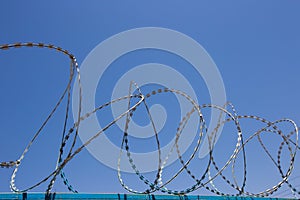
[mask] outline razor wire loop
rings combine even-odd
[[[198,183],[191,188],[193,188],[192,192],[193,191],[202,187],[205,187],[207,190],[212,191],[219,195],[222,194],[217,191],[210,189],[210,187],[206,185],[209,183],[211,184],[215,178],[221,174],[223,170],[225,170],[235,157],[237,153],[237,148],[241,145],[242,141],[242,134],[241,129],[239,123],[231,113],[226,110],[222,107],[217,106],[213,105],[205,104],[199,107],[203,108],[208,107],[209,107],[218,109],[227,114],[234,122],[237,129],[237,141],[235,149],[230,157],[227,161],[222,168],[217,170],[218,172],[212,178],[210,175],[208,181],[204,182],[205,183],[200,183],[199,180],[195,179]],[[210,164],[214,162],[213,157],[213,146],[211,146],[215,143],[214,139],[212,140],[213,136],[215,138],[219,125],[215,128],[215,129],[211,136],[208,137],[209,143],[210,153],[209,166],[206,168],[205,173],[202,178],[203,180],[208,173],[209,173],[210,165]],[[188,171],[190,175],[194,180],[194,174],[193,176],[190,170]],[[221,115],[219,118],[220,119]]]
[[[62,140],[66,131],[67,122],[69,117],[70,94],[72,81],[73,81],[74,74],[75,70],[77,74],[77,79],[79,83],[79,110],[78,114],[80,115],[81,105],[81,85],[79,69],[77,61],[74,55],[70,53],[66,50],[60,47],[50,44],[38,43],[28,42],[26,43],[19,43],[0,45],[0,50],[8,50],[13,48],[30,47],[30,48],[35,47],[47,49],[52,50],[57,50],[58,52],[68,56],[70,60],[70,71],[69,80],[66,88],[51,112],[38,130],[27,146],[19,159],[15,161],[3,162],[0,165],[2,167],[10,168],[11,167],[15,167],[12,177],[10,186],[13,191],[18,192],[18,190],[14,184],[14,174],[17,172],[18,168],[21,164],[21,162],[25,155],[28,151],[30,147],[36,139],[53,115],[67,94],[67,103],[62,134]],[[62,177],[63,175],[64,182],[68,183],[67,179],[62,171]],[[72,186],[66,184],[68,188],[72,188]],[[61,157],[60,153],[58,157]],[[58,166],[59,158],[57,164]]]
[[[211,190],[209,186],[204,187],[208,190],[213,192],[219,195],[226,195],[218,190],[214,184],[213,181],[216,177],[216,176],[212,177],[210,171],[210,166],[211,162],[212,162],[221,177],[222,175],[223,177],[222,172],[226,167],[224,169],[220,170],[216,166],[216,164],[212,155],[213,155],[213,145],[214,145],[216,141],[215,142],[216,135],[221,124],[220,121],[223,114],[223,112],[228,114],[228,113],[225,109],[226,106],[230,106],[233,112],[233,116],[229,114],[230,119],[235,121],[235,126],[240,127],[238,121],[236,112],[233,106],[230,102],[227,102],[222,108],[212,105],[207,104],[203,104],[201,107],[202,109],[207,107],[220,109],[219,110],[221,111],[218,120],[218,124],[214,129],[210,136],[208,134],[208,138],[210,153],[210,158],[209,167],[208,165],[205,172],[208,176],[209,182],[213,189],[212,188]],[[235,185],[237,186],[233,187],[239,191],[239,195],[241,194],[245,185],[246,179],[246,171],[245,162],[246,158],[244,153],[243,155],[244,169],[244,176],[242,189],[239,189],[238,186],[237,182],[235,180]],[[196,177],[187,167],[185,168],[188,174],[197,182],[202,181],[205,177],[204,175],[201,180],[196,179]],[[183,162],[181,159],[181,157],[179,149],[177,148],[178,155],[181,163],[183,164]],[[243,139],[241,133],[239,136],[242,144],[243,142],[242,138]],[[202,185],[196,187],[198,188],[202,187],[205,185],[203,183]],[[235,177],[234,172],[232,172],[232,175],[234,179]],[[237,129],[239,133],[240,128],[237,128]],[[235,161],[234,159],[233,162]],[[229,195],[228,193],[227,196]]]
[[[285,136],[281,134],[280,134],[280,130],[275,131],[266,129],[267,127],[272,125],[273,124],[284,122],[288,122],[292,123],[295,128],[295,130],[294,131],[290,133],[288,137],[296,132],[297,133],[298,133],[298,129],[294,122],[293,121],[288,119],[284,119],[278,120],[275,122],[270,122],[262,118],[254,116],[238,116],[238,118],[250,118],[267,123],[269,125],[259,131],[258,131],[249,138],[244,144],[245,145],[252,139],[256,136],[259,138],[259,136],[262,131],[266,131],[273,132],[278,134],[282,136],[282,137],[285,142],[282,142],[279,151],[285,143],[289,145]],[[257,194],[255,194],[248,192],[244,192],[245,195],[255,196],[262,197],[268,196],[276,191],[280,188],[283,183],[288,183],[286,179],[287,179],[291,172],[293,166],[296,150],[300,146],[295,145],[295,150],[291,157],[291,163],[288,171],[288,175],[284,175],[283,176],[281,168],[280,163],[278,160],[278,165],[276,165],[279,169],[279,170],[283,177],[283,179],[279,184],[275,186],[271,189],[266,190],[266,192],[262,192]],[[225,176],[221,175],[224,180],[230,185],[233,187],[235,186],[229,182]],[[266,152],[266,150],[260,139],[261,147],[262,145],[264,149]],[[289,151],[292,152],[291,148],[289,146]],[[278,128],[274,125],[273,128],[276,129]],[[220,195],[229,195],[223,193]],[[233,171],[234,169],[234,162],[232,168],[233,166]],[[271,155],[267,153],[269,157]],[[278,156],[278,157],[280,161],[280,156]],[[297,142],[298,140],[298,135],[297,137]],[[270,158],[273,160],[275,159]],[[296,190],[295,187],[294,190]],[[278,155],[280,154],[279,152]]]
[[[256,136],[259,142],[263,149],[270,158],[274,164],[278,169],[283,179],[278,184],[267,190],[265,190],[269,193],[260,192],[262,193],[257,194],[257,196],[268,196],[276,191],[285,183],[295,192],[297,192],[297,191],[287,180],[291,173],[293,168],[297,150],[299,149],[298,142],[298,128],[293,120],[287,119],[281,119],[274,122],[269,121],[263,118],[249,115],[250,116],[239,116],[239,118],[243,118],[254,119],[258,121],[260,121],[267,124],[267,126],[258,131],[250,137],[247,141],[247,143],[254,137]],[[260,137],[261,132],[270,132],[278,135],[282,137],[283,140],[280,145],[278,150],[277,159],[277,163],[275,160],[271,155]],[[282,169],[280,159],[281,159],[281,155],[282,149],[284,145],[287,145],[290,152],[291,159],[290,162],[289,168],[286,175],[284,175]],[[295,129],[286,136],[283,133],[276,125],[276,124],[283,123],[283,122],[287,122],[293,125],[294,128]],[[294,134],[296,134],[296,143],[291,140],[290,137]],[[290,145],[290,143],[295,146],[295,150],[293,151]],[[244,194],[249,195],[254,195],[251,193],[247,192]],[[266,129],[269,128],[272,127],[272,129]],[[299,192],[298,190],[298,194],[300,194]]]
[[[126,114],[126,122],[125,124],[123,137],[119,155],[118,162],[118,177],[119,181],[123,187],[127,190],[131,190],[133,193],[137,193],[142,194],[147,193],[146,191],[144,192],[140,192],[133,190],[132,190],[127,186],[125,184],[121,176],[121,169],[120,171],[121,165],[120,166],[121,161],[121,157],[123,152],[124,142],[126,146],[125,146],[128,158],[130,163],[135,171],[136,174],[139,175],[139,172],[136,170],[137,168],[133,162],[133,160],[131,157],[128,144],[128,131],[130,120],[133,114],[133,112],[131,112]],[[155,134],[155,138],[158,149],[158,160],[159,160],[157,173],[156,178],[153,185],[157,185],[160,178],[161,170],[162,172],[161,165],[161,156],[160,145],[157,132],[151,114],[147,105],[145,101],[145,99],[143,99],[143,103],[146,109],[148,115],[151,122],[152,127]],[[141,90],[136,83],[132,82],[130,83],[129,92],[128,96],[129,95],[131,94],[133,89],[133,85],[134,85],[140,96],[142,94]],[[128,108],[130,107],[131,99],[128,99]],[[149,180],[144,180],[147,181],[149,184]]]
[[[200,129],[200,133],[198,141],[196,146],[191,156],[187,162],[185,164],[183,160],[182,160],[180,155],[179,154],[179,159],[181,159],[181,163],[183,164],[183,167],[168,181],[164,184],[159,187],[155,186],[158,184],[156,182],[152,183],[142,175],[139,172],[130,155],[127,136],[127,131],[129,120],[128,118],[125,128],[124,135],[125,139],[123,139],[122,146],[123,148],[123,144],[125,141],[126,147],[127,155],[132,168],[139,177],[145,184],[149,185],[151,190],[147,190],[146,192],[139,192],[135,190],[131,189],[127,186],[126,186],[121,178],[120,173],[120,167],[118,164],[118,170],[119,180],[121,184],[124,188],[125,189],[131,192],[140,194],[141,193],[148,193],[153,192],[156,190],[161,190],[161,192],[167,192],[165,193],[180,195],[188,193],[194,191],[199,185],[203,186],[203,184],[201,184],[201,181],[197,180],[197,183],[193,186],[192,187],[185,190],[179,191],[174,191],[163,188],[166,185],[178,176],[181,171],[186,168],[189,163],[193,158],[199,147],[203,133],[202,131],[203,127],[201,124]],[[147,94],[146,97],[148,98],[152,95],[163,92],[161,91],[168,92],[174,92],[183,96],[189,100],[194,106],[192,111],[192,113],[195,108],[198,109],[199,114],[201,123],[202,121],[205,127],[205,122],[203,119],[202,114],[200,110],[200,108],[188,95],[183,92],[178,90],[164,88],[166,89],[162,90],[161,89],[157,92],[155,91]],[[239,141],[242,141],[240,128],[237,129],[239,133],[238,144],[236,147],[235,153],[237,152],[237,148],[241,145]],[[177,152],[179,152],[178,144],[177,142],[179,138],[179,133],[180,133],[182,129],[178,128],[177,136],[176,140]],[[229,160],[227,162],[223,169],[225,169],[227,165],[231,162],[232,159],[234,154],[233,154]],[[187,118],[183,119],[188,119],[190,115],[190,113],[188,113]],[[239,128],[239,123],[236,123],[238,128]],[[205,176],[202,176],[203,180]],[[182,124],[186,124],[184,123],[179,123]],[[120,161],[118,162],[120,165]]]
[[[291,152],[291,159],[289,167],[287,172],[286,175],[282,175],[282,177],[283,179],[276,185],[271,188],[256,194],[254,194],[247,192],[244,194],[249,195],[262,196],[267,196],[274,193],[276,191],[282,186],[282,184],[286,182],[292,171],[295,158],[297,150],[297,148],[296,147],[294,153]],[[276,120],[278,121],[268,123],[267,126],[261,129],[254,134],[250,137],[249,137],[245,143],[245,145],[253,138],[261,133],[261,132],[266,131],[267,131],[267,128],[282,122],[287,122],[291,123],[294,127],[297,135],[296,142],[297,144],[298,142],[298,129],[296,125],[292,120],[288,119],[279,119],[281,120]],[[285,141],[287,141],[284,136],[283,137]],[[289,151],[292,151],[291,147],[290,149],[289,147]],[[282,170],[279,167],[280,171]]]
[[[272,189],[265,190],[268,192],[263,192],[256,194],[251,193],[247,192],[242,192],[246,195],[262,197],[268,196],[278,189],[284,182],[288,183],[285,179],[284,181],[273,187],[273,191]],[[247,140],[253,139],[254,136],[257,136],[259,139],[260,132],[265,131],[273,132],[277,133],[282,136],[285,141],[285,142],[282,142],[281,146],[282,146],[286,143],[288,146],[287,140],[284,135],[280,134],[280,131],[268,130],[264,128],[252,135],[250,139]],[[237,116],[237,118],[250,118],[258,120],[263,122],[268,123],[268,127],[272,125],[272,122],[270,122],[262,118],[254,116]],[[220,172],[221,177],[232,187],[236,189],[241,192],[241,190],[237,187],[237,183],[233,184],[221,173]],[[297,128],[292,120],[284,119],[274,122],[276,123],[285,122],[283,121],[288,121],[294,125],[295,129],[294,131],[290,133],[288,137],[296,132],[298,132],[298,128]],[[213,186],[214,189],[208,189],[211,191],[219,195],[232,196],[232,194],[226,194],[222,193],[219,191]],[[235,180],[234,172],[234,168],[236,157],[233,162],[232,169],[233,176],[232,176]],[[218,170],[219,170],[214,161],[213,164],[218,172]],[[232,119],[228,119],[224,121],[223,120],[222,124],[231,120]],[[295,153],[292,157],[291,162],[293,162],[294,162]],[[266,152],[266,150],[260,139],[260,142],[264,149]],[[280,165],[280,164],[277,165],[277,166],[281,172]],[[295,145],[296,150],[300,146]],[[273,126],[274,129],[277,129],[277,126]],[[286,180],[287,176],[281,175],[285,178]],[[294,164],[292,163],[291,163],[290,168],[291,171],[291,166]],[[289,150],[292,151],[290,147],[289,146]],[[278,155],[278,157],[280,161],[280,157]],[[242,149],[244,148],[240,148],[239,151]],[[245,172],[244,170],[244,176],[245,174],[246,170]],[[245,143],[242,145],[245,146]],[[268,154],[269,156],[270,158],[270,154]],[[296,190],[295,188],[292,189]],[[293,144],[295,144],[294,141]],[[279,148],[282,149],[282,147]],[[247,143],[249,142],[248,140]]]
[[[125,118],[125,124],[118,162],[118,178],[121,185],[124,189],[130,192],[140,194],[147,194],[159,191],[170,194],[179,195],[183,195],[194,191],[203,188],[218,195],[229,196],[247,196],[265,197],[270,196],[285,184],[288,186],[294,196],[300,195],[299,186],[291,184],[290,179],[294,166],[297,152],[300,148],[298,142],[298,128],[295,122],[290,119],[280,119],[273,122],[267,120],[263,118],[251,115],[238,115],[233,105],[229,102],[222,106],[209,104],[198,105],[192,98],[183,91],[166,88],[151,91],[150,93],[144,95],[138,85],[134,82],[130,83],[128,95],[123,97],[117,98],[99,106],[92,111],[83,115],[81,114],[82,91],[79,67],[75,57],[67,51],[59,47],[49,44],[27,42],[29,43],[20,43],[0,45],[0,50],[6,50],[14,48],[27,47],[36,47],[56,50],[66,55],[70,58],[70,72],[68,84],[55,106],[41,126],[30,141],[19,159],[12,161],[6,161],[0,162],[0,168],[14,168],[10,183],[11,190],[14,192],[26,192],[40,185],[50,179],[46,192],[50,193],[58,175],[62,178],[64,183],[69,191],[77,193],[64,174],[63,169],[71,160],[105,131],[122,118]],[[15,181],[19,167],[26,154],[41,132],[62,102],[67,97],[67,102],[63,124],[62,137],[55,169],[50,174],[40,181],[25,189],[21,190],[16,187]],[[151,96],[169,92],[179,95],[191,103],[192,108],[180,121],[176,130],[175,141],[171,148],[164,159],[162,159],[159,135],[156,129],[154,121],[148,106],[147,101]],[[128,131],[132,116],[140,104],[145,107],[154,132],[158,156],[158,163],[156,176],[153,182],[149,181],[140,171],[134,161],[131,155],[129,142]],[[272,187],[257,193],[253,193],[245,190],[247,183],[247,173],[246,152],[245,148],[249,142],[256,138],[263,150],[270,159],[277,169],[282,179]],[[124,101],[128,100],[128,105],[125,111],[102,128],[77,149],[75,149],[79,131],[80,123],[102,109],[120,101]],[[216,135],[220,127],[229,122],[233,122],[236,129],[236,134],[237,140],[233,152],[223,166],[219,167],[214,156],[214,149],[216,141]],[[180,151],[179,141],[187,124],[194,113],[199,119],[197,142],[191,154],[185,161]],[[144,191],[138,191],[133,189],[126,185],[121,176],[121,157],[124,150],[131,167],[140,180],[150,187]],[[206,167],[203,171],[202,175],[197,177],[189,167],[199,149],[204,134],[208,134],[209,153]],[[78,120],[68,129],[67,124],[69,117],[71,84],[74,80],[74,74],[77,74],[77,79],[79,86],[79,103]],[[184,170],[195,181],[194,185],[180,191],[168,189],[167,186],[181,174]],[[277,160],[272,156],[261,136],[264,133],[271,133],[277,135],[282,138],[277,153]],[[163,181],[164,168],[175,149],[180,163],[183,166],[167,180]],[[249,137],[245,139],[239,120],[241,119],[251,119],[266,124],[262,128],[256,131]],[[217,125],[210,134],[208,132],[206,122],[201,111],[206,108],[217,109],[220,113]],[[237,191],[237,193],[227,193],[218,189],[214,181],[217,177],[221,177],[228,185]],[[237,158],[242,153],[243,167],[243,179],[240,187],[238,183],[236,173],[236,164]],[[282,152],[285,145],[290,155],[290,159],[288,169],[284,172],[282,165]],[[286,134],[277,126],[281,123],[288,123],[294,127],[292,131]],[[232,181],[222,173],[231,165]],[[221,116],[225,114],[227,118],[221,122]],[[140,99],[132,105],[132,99]],[[66,146],[69,142],[71,144],[67,152]],[[212,174],[211,170],[213,167],[216,172]],[[296,137],[294,141],[291,136]],[[133,94],[136,90],[137,94]]]

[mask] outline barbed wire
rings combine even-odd
[[[197,190],[203,188],[218,195],[229,196],[245,196],[266,197],[272,195],[284,185],[288,186],[290,193],[296,197],[300,195],[299,183],[292,185],[291,181],[299,177],[289,179],[294,169],[297,152],[300,148],[298,142],[298,127],[293,120],[285,118],[274,121],[273,122],[257,116],[249,115],[238,115],[233,105],[229,102],[224,105],[217,105],[207,104],[199,105],[187,94],[183,91],[170,88],[163,88],[151,91],[150,93],[144,94],[136,83],[132,82],[130,84],[128,95],[109,101],[88,113],[81,113],[82,92],[80,72],[75,56],[62,48],[49,44],[27,42],[29,43],[20,43],[0,45],[0,50],[6,50],[24,47],[49,49],[50,50],[55,50],[67,56],[70,60],[70,72],[67,85],[54,107],[30,141],[19,158],[12,161],[4,161],[0,163],[0,168],[13,168],[10,184],[11,191],[19,193],[29,191],[48,181],[48,186],[45,193],[50,193],[56,180],[57,176],[60,176],[69,191],[76,193],[78,192],[69,182],[63,170],[66,165],[88,145],[106,131],[120,119],[125,118],[125,124],[118,162],[118,178],[120,183],[124,189],[132,193],[145,194],[153,193],[159,191],[163,193],[178,195],[183,195]],[[26,154],[30,148],[65,98],[67,101],[63,123],[64,123],[56,167],[50,174],[31,186],[24,189],[20,189],[16,186],[15,182],[18,170]],[[192,107],[181,120],[177,128],[175,141],[166,157],[162,157],[159,135],[156,128],[155,123],[148,106],[148,99],[156,95],[162,95],[168,93],[175,94],[180,96],[190,103]],[[151,123],[155,137],[158,159],[156,175],[154,181],[150,181],[141,171],[137,166],[131,154],[129,142],[128,130],[137,107],[145,106],[147,116]],[[247,181],[247,170],[249,163],[247,163],[247,152],[245,147],[255,138],[263,150],[277,169],[281,179],[278,183],[274,183],[273,186],[260,192],[256,192],[246,191]],[[79,132],[80,123],[101,110],[105,108],[121,101],[128,101],[128,108],[76,149],[77,140]],[[219,165],[215,155],[215,146],[217,133],[221,127],[230,122],[235,126],[235,131],[236,140],[235,147],[225,164]],[[190,156],[186,159],[181,154],[179,141],[189,121],[192,116],[196,116],[199,123],[197,130],[198,132],[196,143]],[[128,186],[122,178],[121,161],[124,152],[125,152],[131,167],[139,179],[149,187],[144,191],[138,191]],[[204,140],[206,134],[209,145],[209,153],[207,162],[203,171],[202,175],[198,176],[191,170],[190,165]],[[69,122],[71,85],[76,77],[79,87],[78,120],[69,128],[67,127]],[[179,190],[168,189],[167,186],[185,171],[195,182],[192,186]],[[278,135],[282,140],[278,148],[276,158],[273,157],[262,138],[262,133],[268,133]],[[240,123],[240,119],[255,120],[264,125],[247,139],[243,133]],[[208,133],[207,124],[203,115],[203,109],[215,109],[219,111],[219,115],[218,124],[211,133]],[[181,167],[168,179],[163,181],[163,176],[166,164],[171,155],[176,152]],[[229,192],[223,191],[215,185],[215,180],[219,177],[224,180],[224,183],[237,192]],[[236,172],[236,163],[241,153],[242,160],[242,183],[238,184]],[[285,172],[282,165],[282,154],[284,146],[288,149],[289,157],[288,167]],[[287,133],[280,129],[280,124],[286,124],[291,127],[291,131]],[[224,174],[225,170],[231,166],[231,178]],[[287,189],[277,194],[287,194]],[[68,151],[66,152],[67,143],[71,145]],[[227,117],[223,120],[223,115]]]

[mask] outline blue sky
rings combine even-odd
[[[273,121],[284,117],[293,119],[296,123],[300,123],[299,90],[300,59],[299,61],[300,43],[299,12],[300,2],[296,1],[232,1],[228,2],[214,1],[192,1],[185,3],[178,1],[153,1],[149,2],[133,1],[126,1],[53,2],[49,3],[36,1],[26,2],[9,1],[0,3],[1,10],[0,15],[0,44],[31,41],[50,43],[65,48],[75,55],[80,65],[91,50],[102,41],[120,32],[139,27],[160,27],[172,29],[183,33],[194,39],[204,47],[217,65],[225,84],[227,99],[234,104],[239,115],[249,114],[261,116]],[[0,134],[0,160],[14,160],[19,156],[58,98],[68,80],[69,60],[65,56],[47,50],[31,49],[20,49],[0,52],[1,77],[0,82],[1,95],[0,102],[2,107]],[[30,185],[45,176],[54,168],[62,124],[63,107],[51,122],[24,161],[17,178],[17,184],[22,188]],[[72,184],[81,192],[121,193],[125,192],[118,182],[116,172],[100,163],[85,150],[64,169]],[[280,179],[279,174],[265,173],[271,164],[267,162],[258,167],[255,161],[257,146],[249,146],[249,170],[253,169],[248,187],[256,192],[258,188],[264,188]],[[152,51],[120,58],[114,65],[122,65],[122,60],[129,66],[150,62],[162,62],[180,70],[176,63],[181,63],[171,56]],[[11,169],[0,169],[0,192],[8,192]],[[100,91],[102,87],[105,95],[95,97],[100,102],[106,103],[111,86],[98,85]],[[134,176],[128,175],[127,179],[131,186],[141,189],[143,184]],[[201,103],[208,103],[209,99],[205,85],[195,89],[204,92]],[[251,122],[245,122],[245,130],[250,132],[261,126]],[[67,191],[59,179],[53,191]],[[171,185],[180,189],[182,181],[191,181],[188,177],[182,176],[180,181]],[[228,138],[223,138],[224,143],[220,143],[220,148],[225,148],[231,143]],[[276,139],[266,136],[267,144],[272,148]],[[296,165],[293,177],[299,176],[299,160]],[[43,185],[33,191],[44,191],[47,185]],[[199,190],[194,194],[211,194],[204,190]],[[120,73],[112,69],[110,73]]]

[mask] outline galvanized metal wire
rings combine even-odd
[[[228,102],[226,105],[219,105],[205,104],[199,105],[187,94],[183,91],[170,88],[163,88],[151,91],[150,93],[144,94],[139,86],[135,83],[131,82],[127,96],[122,97],[109,101],[93,110],[88,113],[81,113],[82,92],[80,72],[75,56],[62,48],[49,44],[27,42],[29,43],[20,43],[0,45],[0,50],[7,50],[15,48],[41,48],[51,50],[55,50],[67,56],[70,60],[68,83],[56,104],[50,113],[30,141],[19,158],[11,161],[1,161],[0,168],[13,168],[10,184],[11,191],[19,193],[29,191],[45,182],[49,183],[45,193],[50,193],[58,175],[62,178],[64,183],[69,191],[76,193],[78,192],[69,182],[63,170],[64,167],[87,146],[109,128],[122,118],[126,118],[122,142],[120,146],[120,155],[118,161],[118,178],[120,183],[124,189],[132,193],[145,194],[153,193],[159,191],[163,193],[178,195],[183,195],[201,189],[205,189],[217,195],[230,196],[247,196],[266,197],[271,195],[278,191],[284,184],[291,190],[285,190],[277,194],[284,194],[288,191],[297,198],[300,194],[299,184],[292,184],[290,178],[294,168],[297,152],[300,149],[298,141],[298,127],[293,120],[285,118],[274,121],[270,121],[261,117],[250,115],[239,115],[232,104]],[[59,107],[64,99],[67,99],[62,136],[55,169],[50,174],[31,186],[24,189],[20,189],[16,186],[15,182],[18,170],[21,166],[23,160],[30,148]],[[155,95],[163,95],[167,93],[172,93],[180,96],[190,103],[191,108],[181,120],[178,125],[177,129],[175,142],[166,157],[162,157],[160,138],[148,105],[148,100]],[[155,137],[158,159],[156,175],[153,182],[143,174],[141,169],[136,164],[130,150],[130,139],[128,132],[135,111],[142,106],[146,109],[147,116],[151,123]],[[255,192],[247,191],[247,167],[252,164],[247,162],[247,154],[246,147],[252,140],[257,140],[260,146],[276,168],[281,179],[271,187],[259,192]],[[76,148],[79,131],[80,123],[88,118],[92,115],[111,105],[121,101],[127,101],[128,105],[127,109],[95,134],[83,144]],[[235,128],[231,131],[236,138],[235,146],[227,161],[223,164],[219,164],[215,154],[214,143],[215,145],[216,135],[221,126],[231,123]],[[192,152],[188,158],[184,158],[180,150],[180,145],[179,141],[192,115],[196,116],[199,122],[197,139]],[[142,192],[128,186],[123,179],[121,167],[121,159],[125,152],[131,167],[137,176],[148,188]],[[204,140],[204,135],[210,135],[207,138],[209,145],[209,153],[207,162],[203,164],[204,169],[200,176],[191,169],[190,165]],[[72,127],[68,127],[71,86],[76,76],[79,86],[78,121],[75,122]],[[203,114],[203,109],[215,109],[219,111],[220,115],[218,123],[212,133],[208,133],[207,123]],[[194,180],[194,184],[189,187],[178,190],[169,189],[169,185],[182,173],[185,173]],[[172,153],[177,154],[178,160],[181,166],[171,177],[165,180],[163,177],[166,164]],[[272,143],[272,141],[265,141],[262,137],[263,134],[269,134],[276,135],[281,138],[281,142],[278,148],[277,155],[275,158],[267,147],[266,143]],[[261,124],[261,128],[256,131],[250,136],[245,136],[239,120],[254,120]],[[214,183],[217,178],[223,179],[224,184],[231,188],[236,192],[228,192],[223,190]],[[289,162],[284,164],[289,166],[285,171],[282,165],[282,156],[284,147],[288,149],[289,155]],[[242,177],[237,177],[236,169],[238,157],[242,159]],[[280,124],[285,124],[289,126],[291,131],[287,133],[280,129]],[[231,176],[225,175],[225,170],[231,168]],[[226,116],[225,120],[221,121],[223,115]],[[67,144],[70,144],[70,148],[66,150]],[[241,184],[237,179],[242,179]]]

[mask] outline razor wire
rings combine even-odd
[[[47,194],[51,192],[52,188],[55,183],[57,176],[61,177],[65,186],[70,191],[76,193],[78,192],[70,183],[62,169],[87,146],[106,131],[120,119],[125,118],[125,124],[122,142],[120,146],[120,152],[118,161],[117,176],[120,183],[125,190],[137,194],[147,194],[159,191],[163,193],[178,195],[184,195],[197,190],[203,188],[217,195],[228,196],[245,196],[266,197],[275,193],[284,185],[288,186],[289,190],[285,190],[276,194],[286,194],[288,191],[296,197],[300,195],[300,191],[299,184],[292,184],[291,180],[295,179],[300,177],[289,179],[294,169],[297,152],[300,148],[298,142],[298,127],[293,120],[285,118],[274,121],[270,121],[261,117],[250,115],[238,115],[233,105],[229,102],[225,105],[219,105],[205,104],[199,105],[187,94],[183,91],[170,88],[163,88],[151,91],[150,93],[144,94],[138,84],[131,82],[129,88],[128,95],[107,102],[88,113],[81,113],[82,93],[80,71],[75,56],[62,48],[49,44],[27,42],[29,43],[20,43],[0,45],[0,50],[6,50],[24,47],[49,49],[50,50],[55,50],[67,56],[70,60],[70,72],[67,85],[56,104],[28,144],[19,158],[11,161],[1,161],[0,168],[13,168],[10,184],[11,191],[19,193],[29,191],[48,181]],[[63,124],[62,136],[55,169],[50,174],[31,186],[24,189],[20,189],[16,186],[15,182],[18,170],[21,165],[23,160],[30,148],[58,108],[64,99],[67,99]],[[172,93],[180,96],[190,103],[192,108],[185,115],[178,124],[175,135],[175,141],[166,157],[162,157],[159,135],[156,129],[154,120],[148,106],[148,100],[155,95],[162,95],[166,93]],[[150,181],[139,169],[131,154],[128,133],[129,126],[135,111],[142,106],[146,109],[147,116],[151,123],[155,137],[158,161],[156,175],[154,181]],[[249,142],[253,141],[255,138],[263,150],[277,169],[280,176],[281,180],[269,188],[257,193],[246,190],[247,182],[247,152],[245,148]],[[88,118],[92,115],[111,105],[121,101],[127,101],[128,105],[127,109],[96,133],[76,150],[76,147],[80,123]],[[214,145],[219,128],[228,123],[232,123],[235,127],[233,131],[236,138],[235,147],[225,164],[219,166],[218,161],[215,157],[214,152]],[[180,151],[179,140],[192,115],[197,116],[199,124],[197,130],[198,134],[195,145],[192,152],[188,158],[184,159]],[[128,186],[123,179],[121,167],[122,153],[125,153],[132,169],[140,180],[149,188],[143,191],[138,191]],[[208,160],[203,171],[202,175],[198,176],[190,168],[190,164],[199,150],[200,145],[204,142],[204,134],[208,134],[209,151]],[[78,120],[73,124],[71,128],[68,128],[71,85],[75,78],[76,75],[79,87]],[[262,140],[262,135],[267,133],[279,136],[282,140],[277,151],[277,156],[275,159],[266,146],[266,141]],[[169,189],[168,185],[176,179],[176,178],[184,172],[193,179],[195,183],[189,187],[178,190]],[[208,133],[207,123],[203,114],[203,109],[215,109],[220,112],[218,123],[212,133]],[[180,169],[175,172],[171,177],[165,180],[163,178],[165,166],[169,158],[173,153],[176,154],[181,165]],[[240,120],[254,120],[262,124],[262,127],[247,138],[243,135],[243,130],[240,124]],[[236,165],[239,155],[242,159],[243,167],[242,183],[238,183],[236,172]],[[223,191],[215,185],[215,179],[222,178],[225,184],[237,192],[229,192]],[[285,172],[282,166],[282,154],[284,146],[288,150],[290,159],[288,164],[288,168]],[[290,132],[286,133],[279,128],[281,124],[288,124],[291,128]],[[224,174],[224,170],[231,167],[231,178]],[[66,149],[67,143],[71,145],[68,151]],[[222,115],[226,116],[225,120],[221,121]]]

